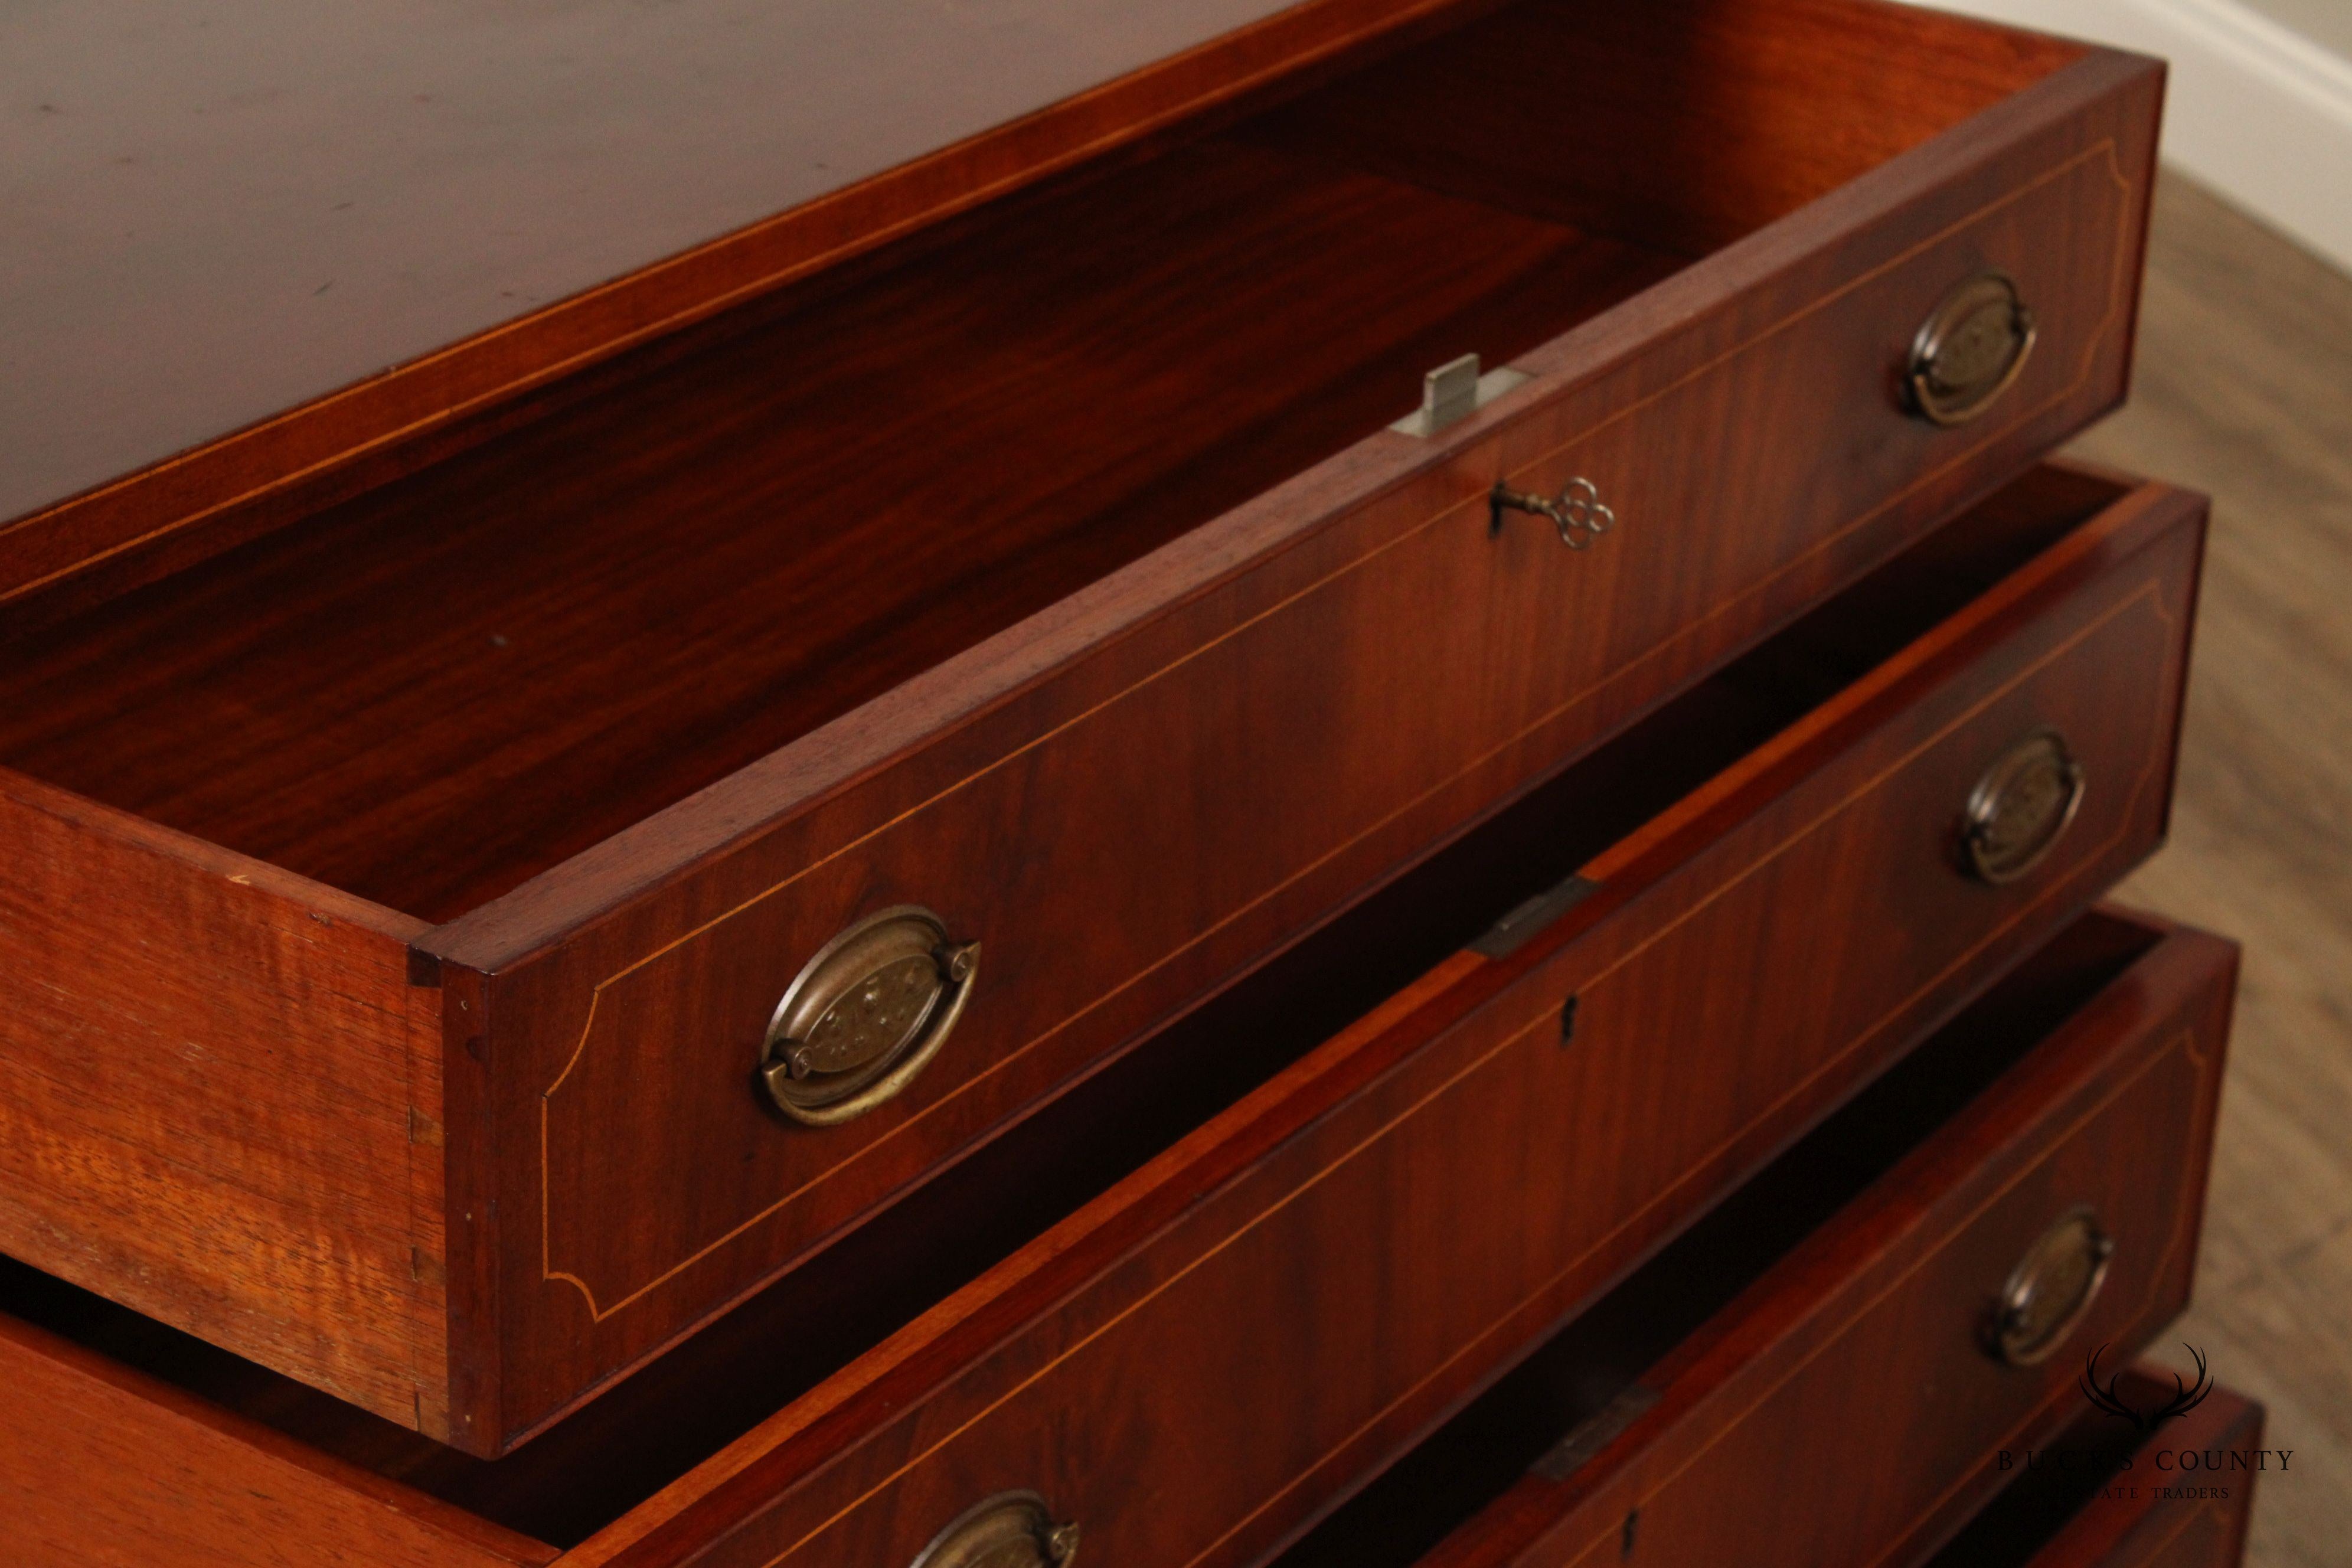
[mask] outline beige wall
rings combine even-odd
[[[2322,45],[2338,56],[2352,61],[2352,0],[2242,0],[2251,8]]]
[[[2113,43],[2171,60],[2164,136],[2166,160],[2346,272],[2352,268],[2352,0],[1921,0],[1926,4]]]

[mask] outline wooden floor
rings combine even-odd
[[[2133,404],[2076,447],[2078,454],[2197,487],[2215,499],[2172,841],[2121,897],[2239,938],[2247,950],[2196,1300],[2173,1337],[2202,1348],[2218,1375],[2270,1407],[2269,1447],[2294,1449],[2287,1474],[2267,1478],[2258,1491],[2249,1562],[2263,1568],[2337,1568],[2352,1560],[2352,283],[2188,184],[2170,179],[2158,198]]]

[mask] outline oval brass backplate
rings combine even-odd
[[[1916,333],[1906,370],[1908,401],[1913,411],[1938,426],[1958,426],[1980,416],[2021,374],[2039,336],[2033,312],[2022,303],[2013,281],[2003,272],[1989,271],[1970,279],[1948,294]]]
[[[998,1493],[971,1508],[940,1531],[913,1562],[909,1568],[1064,1568],[1073,1561],[1079,1538],[1076,1523],[1055,1523],[1043,1497],[1026,1490]]]
[[[2032,1365],[2045,1360],[2059,1348],[2088,1311],[2105,1281],[2116,1245],[2088,1207],[2078,1207],[2064,1215],[2033,1243],[2006,1280],[1987,1329],[1988,1349],[2011,1365]]]
[[[1973,789],[1963,810],[1962,850],[1969,869],[1985,882],[2000,886],[2026,875],[2050,853],[2078,813],[2085,787],[2085,774],[2061,735],[2053,730],[2041,730],[2022,739],[1992,764]]]
[[[832,1125],[860,1116],[900,1091],[937,1053],[962,1012],[976,969],[978,943],[953,944],[940,917],[917,906],[898,906],[866,917],[835,937],[803,969],[775,1008],[763,1046],[760,1075],[773,1100],[789,1117],[810,1125]]]

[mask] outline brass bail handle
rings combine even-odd
[[[909,1568],[1066,1568],[1075,1559],[1080,1531],[1076,1521],[1055,1521],[1043,1497],[1034,1491],[1017,1490],[995,1494],[968,1510],[940,1531],[913,1561]]]
[[[1998,887],[2026,876],[2048,856],[2074,820],[2085,794],[2086,773],[2059,731],[2046,728],[2033,731],[2011,746],[1989,767],[1973,788],[1964,806],[1960,836],[1963,858],[1969,870],[1980,880]]]
[[[2035,313],[2025,305],[2012,279],[2000,270],[1989,270],[1967,279],[1946,296],[1915,334],[1905,375],[1906,400],[1912,412],[1934,424],[1948,426],[1967,423],[1983,414],[2021,375],[2039,337]]]
[[[1556,499],[1517,489],[1498,480],[1490,492],[1490,532],[1500,532],[1505,510],[1516,510],[1545,518],[1554,525],[1564,546],[1581,552],[1614,527],[1618,520],[1612,510],[1601,501],[1596,485],[1580,476],[1569,479]]]
[[[762,1047],[759,1076],[774,1104],[793,1121],[814,1127],[840,1124],[872,1110],[905,1089],[939,1052],[963,1013],[975,980],[980,944],[951,941],[940,917],[919,906],[897,906],[863,918],[833,938],[804,965],[774,1010]]]
[[[1986,1326],[1986,1348],[2005,1363],[2021,1366],[2037,1364],[2054,1353],[2086,1316],[2107,1279],[2116,1244],[2088,1206],[2078,1206],[2062,1216],[2030,1247],[2004,1283]]]

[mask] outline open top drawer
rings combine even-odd
[[[1643,5],[1528,1],[1439,13],[1093,163],[864,254],[435,438],[429,464],[138,589],[90,604],[105,563],[17,603],[0,655],[0,954],[15,984],[1,1029],[0,1249],[439,1438],[487,1454],[512,1445],[1881,560],[2120,398],[2128,360],[2161,73],[2147,62],[1865,0]],[[1412,414],[1428,368],[1475,352],[1507,374]]]

